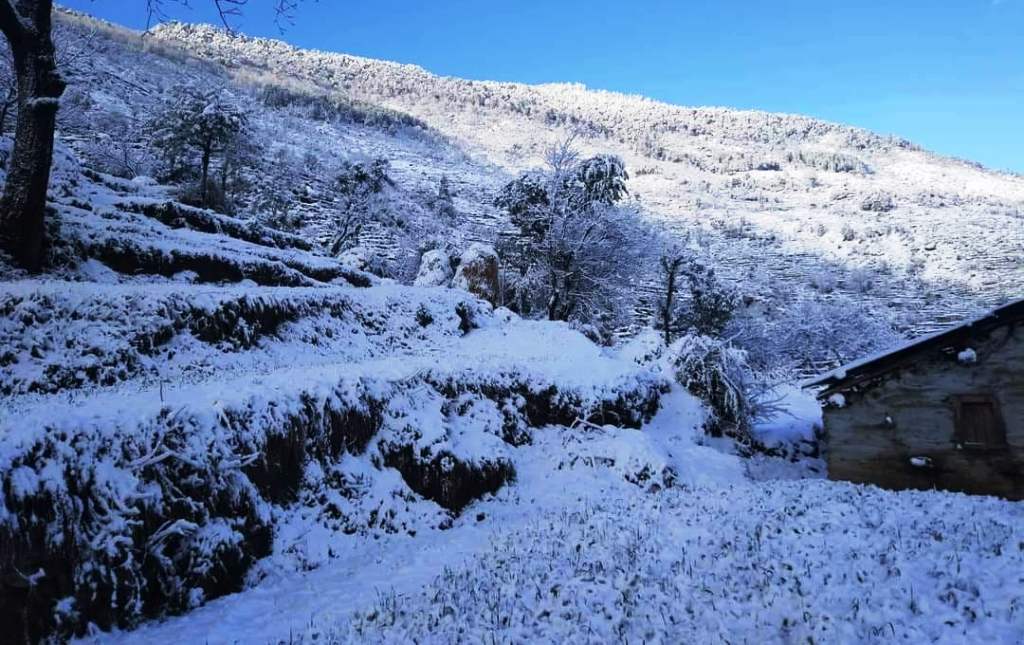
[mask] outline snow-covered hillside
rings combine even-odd
[[[1017,295],[1024,273],[1024,179],[932,154],[903,140],[799,116],[713,108],[687,108],[571,85],[532,86],[439,77],[417,67],[330,53],[298,50],[282,42],[233,36],[212,27],[171,23],[156,27],[145,39],[133,32],[69,14],[62,19],[69,47],[88,48],[89,57],[77,56],[67,72],[74,79],[60,124],[65,139],[80,155],[113,171],[122,150],[111,150],[111,140],[128,139],[133,172],[147,174],[155,163],[143,125],[177,85],[223,88],[253,114],[257,138],[267,143],[257,180],[239,211],[260,214],[283,197],[293,201],[292,214],[304,218],[306,237],[328,242],[338,198],[330,182],[345,161],[387,158],[395,185],[385,220],[399,222],[363,236],[369,253],[399,258],[388,272],[406,277],[415,272],[415,253],[449,239],[491,241],[508,226],[492,202],[500,186],[518,171],[542,165],[545,149],[574,132],[584,153],[618,153],[628,162],[630,196],[646,217],[714,258],[722,274],[742,285],[743,292],[769,310],[802,301],[828,303],[841,308],[864,308],[892,318],[901,331],[925,332]],[[453,208],[439,215],[434,197],[443,178],[452,186]]]
[[[1024,508],[1020,503],[936,492],[892,492],[824,480],[818,402],[792,384],[769,379],[776,355],[799,347],[810,363],[867,351],[896,340],[889,319],[906,329],[931,328],[1007,296],[1024,284],[1024,179],[938,157],[901,140],[798,116],[680,107],[568,85],[532,86],[441,78],[415,67],[293,48],[198,26],[163,24],[146,36],[63,11],[56,25],[60,62],[71,84],[62,102],[49,198],[47,271],[31,276],[0,261],[0,640],[80,639],[91,642],[677,642],[1024,641]],[[498,254],[487,247],[511,228],[494,197],[520,171],[540,165],[545,148],[571,134],[586,154],[618,154],[627,161],[630,206],[666,238],[709,257],[742,295],[744,333],[725,339],[692,333],[669,344],[649,326],[651,276],[637,268],[634,326],[614,344],[588,324],[525,319],[500,304]],[[213,168],[223,200],[202,208],[154,126],[182,87],[207,89],[248,115],[252,159],[229,169],[227,151]],[[364,208],[350,244],[336,244],[345,215]],[[11,144],[0,132],[0,182]]]
[[[623,155],[633,175],[629,188],[652,218],[683,234],[697,230],[723,267],[752,291],[775,302],[789,292],[827,298],[834,289],[902,311],[905,324],[918,330],[1015,295],[1024,277],[1024,179],[931,154],[906,141],[804,117],[718,108],[687,108],[571,85],[532,86],[437,77],[417,67],[336,54],[298,50],[281,42],[232,36],[208,27],[170,23],[156,28],[155,39],[180,45],[203,59],[224,64],[236,79],[259,73],[303,80],[327,91],[400,110],[416,117],[482,161],[513,171],[542,164],[543,149],[568,131],[581,132],[585,149]],[[876,277],[866,285],[862,272]]]

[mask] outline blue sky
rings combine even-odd
[[[306,0],[282,38],[300,46],[418,64],[435,73],[471,78],[527,82],[578,81],[592,87],[641,94],[681,105],[715,105],[805,114],[900,135],[935,151],[981,162],[994,168],[1024,172],[1024,0],[818,0],[814,2],[799,0],[607,1],[459,0],[448,2]],[[64,0],[63,4],[131,27],[145,26],[144,0]],[[270,10],[271,0],[251,0],[245,16],[235,21],[238,30],[254,35],[281,37]],[[191,9],[167,3],[167,14],[186,21],[215,21],[209,0],[190,0]]]

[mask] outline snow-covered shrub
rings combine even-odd
[[[838,285],[838,280],[833,271],[823,268],[816,271],[809,276],[809,283],[813,288],[822,293],[831,293]]]
[[[141,127],[133,118],[117,113],[101,113],[94,118],[93,127],[98,130],[97,136],[84,147],[83,157],[88,160],[95,169],[115,176],[131,179],[141,175],[148,175],[158,168],[159,162],[151,148],[137,143],[141,136]]]
[[[489,244],[473,243],[460,257],[459,264],[452,281],[453,287],[465,290],[493,304],[498,304],[499,295],[498,254]]]
[[[868,195],[862,201],[860,206],[861,210],[865,211],[885,213],[893,210],[896,206],[893,196],[889,193],[883,191],[879,191]]]
[[[618,355],[625,360],[629,360],[641,366],[648,366],[657,364],[664,355],[666,348],[663,335],[656,329],[649,327],[645,327],[621,344],[618,349]]]
[[[847,280],[849,288],[859,293],[868,293],[874,288],[876,277],[872,271],[864,268],[858,268],[850,272]]]
[[[458,214],[453,201],[453,192],[451,188],[451,183],[447,175],[443,175],[439,181],[437,192],[430,201],[430,205],[441,218],[454,219]]]
[[[750,398],[750,372],[745,352],[717,339],[697,334],[689,334],[682,337],[670,346],[668,352],[675,380],[692,394],[705,401],[713,411],[704,428],[714,436],[727,435],[743,441],[749,441],[748,433],[753,414],[753,407]]]
[[[641,369],[602,383],[568,383],[535,373],[527,366],[496,370],[467,367],[399,370],[388,376],[354,375],[328,370],[271,375],[254,383],[244,378],[220,388],[177,390],[166,403],[152,397],[119,399],[73,416],[41,407],[30,419],[6,420],[0,428],[0,469],[5,484],[0,488],[0,577],[20,582],[1,591],[5,611],[0,624],[32,641],[48,636],[82,635],[88,625],[129,628],[142,619],[190,609],[210,598],[239,590],[255,560],[268,554],[288,508],[341,532],[415,530],[401,516],[425,498],[437,504],[431,516],[439,527],[478,497],[495,491],[516,476],[507,454],[508,446],[529,443],[534,428],[585,422],[637,427],[655,413],[665,382]],[[394,492],[365,481],[387,467],[397,469],[405,486]],[[385,514],[379,494],[400,496]],[[646,486],[656,474],[640,470],[637,483]]]
[[[871,170],[869,166],[861,160],[853,156],[841,152],[809,150],[802,150],[795,152],[788,152],[785,159],[790,162],[798,162],[809,167],[830,172],[845,173],[870,174]]]
[[[811,367],[827,356],[831,362],[844,363],[897,343],[902,339],[894,328],[893,323],[886,313],[869,309],[849,297],[833,295],[828,301],[801,300],[783,309],[767,326],[759,340],[751,339],[744,346],[756,345],[759,351],[768,353],[767,361],[776,365],[788,363],[797,368]]]
[[[326,92],[313,83],[301,83],[296,79],[246,70],[239,79],[254,86],[258,100],[268,107],[279,109],[286,108],[313,120],[350,123],[369,126],[394,134],[401,132],[429,129],[425,122],[406,113],[376,105],[358,101],[339,93]]]
[[[255,216],[254,220],[264,226],[288,233],[299,233],[305,225],[305,216],[294,208],[295,203],[290,191],[280,190],[269,190],[260,194],[254,205]]]
[[[708,262],[693,257],[681,266],[681,270],[687,281],[691,300],[683,307],[678,326],[687,329],[693,329],[698,335],[720,336],[733,317],[740,304],[740,295],[734,287],[718,278],[714,269]]]

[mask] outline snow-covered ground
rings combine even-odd
[[[186,615],[132,631],[85,640],[100,643],[162,643],[170,640],[213,643],[319,642],[911,642],[1021,642],[1024,628],[1024,506],[998,500],[930,492],[893,492],[820,480],[750,481],[740,458],[700,444],[701,405],[678,391],[666,398],[662,411],[641,432],[612,428],[549,429],[538,434],[535,445],[516,449],[517,482],[471,508],[448,529],[331,544],[336,556],[312,572],[295,572],[266,561],[261,582],[246,592],[216,600]],[[643,467],[673,469],[671,487],[660,474],[637,481]]]
[[[994,499],[930,492],[892,492],[826,481],[819,441],[820,408],[794,385],[776,388],[781,412],[753,429],[761,454],[742,457],[729,439],[704,436],[707,408],[639,358],[645,346],[598,347],[567,324],[524,320],[458,289],[410,286],[424,241],[462,254],[473,241],[491,241],[506,224],[491,200],[515,172],[538,165],[546,146],[576,130],[584,153],[620,153],[630,167],[631,206],[714,259],[747,297],[756,322],[748,348],[768,355],[786,343],[831,352],[867,352],[893,340],[886,315],[857,313],[892,311],[905,329],[931,328],[1002,298],[1024,281],[1024,180],[927,153],[902,140],[798,116],[675,106],[567,85],[533,87],[436,77],[420,69],[230,36],[204,27],[164,26],[148,37],[62,14],[59,29],[90,33],[91,56],[78,58],[62,114],[50,200],[56,212],[50,273],[32,278],[0,265],[0,543],[12,545],[0,592],[27,615],[0,615],[0,625],[61,637],[89,630],[96,642],[526,642],[746,642],[1024,642],[1024,506]],[[190,82],[229,94],[253,114],[254,135],[267,143],[259,177],[231,215],[185,206],[178,191],[135,172],[157,163],[140,122],[160,108],[170,87]],[[385,279],[325,251],[338,201],[336,175],[348,162],[381,157],[390,161],[386,205],[402,224],[368,231],[358,248],[394,261]],[[288,233],[265,218],[261,192],[281,192],[305,220]],[[434,203],[442,177],[454,197],[443,215]],[[125,153],[138,168],[117,168],[110,153]],[[843,332],[859,337],[837,350]]]

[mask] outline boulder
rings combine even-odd
[[[451,286],[463,289],[489,302],[493,305],[497,304],[499,298],[498,263],[498,255],[492,246],[474,242],[461,256],[459,265]]]
[[[413,284],[417,286],[443,286],[448,284],[452,277],[451,261],[449,256],[443,250],[435,249],[424,253],[421,259],[418,272]]]

